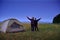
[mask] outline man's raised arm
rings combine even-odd
[[[38,22],[41,18],[38,18],[40,19],[37,19]]]
[[[28,16],[26,17],[30,20],[31,20]]]

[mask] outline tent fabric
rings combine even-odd
[[[16,19],[10,19],[3,21],[1,26],[0,27],[1,30],[0,31],[5,33],[8,32],[13,32],[24,31],[25,29],[22,24],[21,22]]]

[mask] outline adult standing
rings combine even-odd
[[[34,17],[31,18],[27,17],[31,22],[31,31],[34,31],[34,24],[35,26],[34,21]]]
[[[38,21],[42,18],[37,19],[35,17],[34,23],[34,28],[35,26],[34,30],[36,31],[39,31],[38,26]]]

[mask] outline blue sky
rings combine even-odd
[[[52,22],[54,16],[55,16],[60,13],[60,1],[58,0],[0,0],[0,21],[2,21],[6,19],[13,18],[15,18],[23,22],[24,21],[30,21],[25,17],[27,16],[32,17],[33,16],[37,18],[37,19],[41,17],[42,19],[39,21],[48,22]]]

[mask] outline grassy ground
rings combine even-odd
[[[0,40],[60,40],[60,25],[56,24],[39,24],[39,31],[33,32],[30,31],[30,24],[25,24],[27,23],[23,24],[25,26],[26,30],[25,32],[12,33],[0,33]]]

